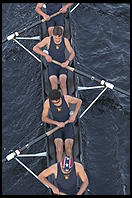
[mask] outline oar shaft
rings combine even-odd
[[[20,149],[15,151],[16,152],[13,152],[6,156],[7,157],[3,159],[2,162],[5,162],[6,160],[9,161],[12,159],[13,159],[23,151],[28,148],[34,144],[38,142],[44,138],[48,136],[49,136],[60,128],[59,126],[58,126],[54,128],[42,135],[32,141],[25,145],[21,148]],[[69,120],[67,120],[66,122],[65,120],[65,125],[69,123]]]
[[[22,33],[40,24],[43,22],[45,22],[45,20],[43,19],[40,20],[32,24],[27,27],[26,27],[23,29],[8,36],[7,35],[7,39],[6,37],[3,41],[2,39],[2,44],[9,40],[11,40],[16,36],[18,36]],[[59,11],[55,13],[50,16],[52,18],[60,14],[61,12],[59,12]]]
[[[89,77],[88,78],[101,84],[101,85],[105,85],[107,87],[111,89],[113,89],[127,96],[130,96],[130,93],[126,92],[128,91],[123,90],[120,88],[116,87],[112,84],[108,82],[106,82],[103,80],[101,80],[91,75],[85,73],[76,69],[74,69],[74,72],[79,74],[85,77]]]
[[[100,83],[100,80],[96,78],[93,76],[87,74],[81,71],[76,69],[69,66],[66,67],[66,68],[71,71],[74,72],[75,72],[85,77],[87,77],[91,79],[92,80],[94,80]],[[52,62],[61,66],[61,63],[57,61],[52,59]]]
[[[7,40],[7,38],[6,38],[2,40],[2,44],[6,42]]]
[[[83,76],[88,77],[88,78],[101,84],[101,85],[105,85],[107,87],[111,89],[113,89],[127,96],[130,96],[130,93],[126,92],[128,91],[123,90],[120,88],[116,87],[112,84],[108,82],[106,82],[103,80],[101,80],[91,75],[89,75],[83,72],[76,69],[74,69],[74,73],[75,72]]]
[[[19,35],[27,30],[28,30],[42,23],[44,21],[40,20],[38,21],[27,27],[26,27],[18,32],[16,32],[8,36],[7,35],[7,39],[6,37],[3,41],[2,39],[2,44],[9,40],[12,40],[15,36],[19,36]]]
[[[122,93],[127,96],[130,96],[130,92],[129,94],[128,92],[121,89],[117,87],[116,87],[111,83],[107,82],[103,80],[101,80],[93,76],[83,72],[77,69],[73,68],[69,66],[66,67],[66,68],[71,71],[79,74],[90,79],[99,83],[102,85],[104,85],[109,88],[112,89],[113,89],[121,93]],[[52,60],[52,62],[61,66],[61,63],[55,60]]]
[[[101,83],[101,80],[96,78],[93,76],[83,72],[77,69],[74,69],[74,72],[79,74],[92,80],[93,81],[97,81],[95,82]]]
[[[42,23],[43,22],[43,18],[42,20],[38,21],[27,27],[22,30],[21,30],[17,33],[19,33],[19,35],[25,31],[30,29]]]
[[[31,142],[27,144],[20,149],[18,150],[21,152],[28,148],[34,144],[38,142],[44,138],[48,136],[49,136],[60,128],[60,126],[59,128],[58,126],[54,128],[42,135],[37,138]],[[68,119],[65,123],[66,125],[68,123]]]
[[[123,90],[120,88],[114,86],[114,88],[113,89],[128,96],[130,96],[130,93],[124,90]]]
[[[46,136],[48,136],[55,132],[56,131],[61,127],[58,126],[54,128],[46,133]],[[66,122],[65,120],[65,125],[69,123],[69,120],[67,120]]]

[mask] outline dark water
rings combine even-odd
[[[117,195],[130,194],[130,98],[113,90],[107,90],[81,119],[83,139],[83,158],[84,166],[89,178],[91,193],[98,195]],[[72,26],[74,34],[73,42],[74,42],[76,54],[77,68],[99,78],[103,78],[95,74],[98,73],[115,85],[129,92],[130,83],[130,5],[125,3],[82,3],[72,14]],[[5,157],[10,149],[15,149],[26,144],[33,137],[42,133],[43,129],[41,125],[42,99],[42,95],[40,69],[39,63],[25,51],[13,41],[9,41],[2,46],[2,156]],[[2,168],[2,195],[38,195],[47,194],[47,189],[14,160],[4,164]],[[26,27],[28,24],[38,20],[38,16],[34,10],[37,3],[2,3],[2,37],[4,38],[13,32],[20,30],[20,27]],[[38,175],[42,171],[45,161],[41,158],[30,158],[21,160],[26,164]],[[86,91],[80,91],[80,95],[83,101],[82,112],[102,90],[88,90]],[[93,86],[97,84],[84,77],[79,76],[79,86]],[[40,142],[28,151],[30,153],[43,151],[43,142]],[[22,40],[21,43],[32,51],[32,48],[38,41],[26,41]],[[34,36],[39,35],[38,27],[24,33],[23,36]],[[96,72],[94,74],[91,70]]]

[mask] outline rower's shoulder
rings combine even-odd
[[[49,102],[49,98],[47,98],[44,103],[48,103]]]
[[[68,102],[71,102],[72,101],[74,97],[70,95],[64,95],[64,99]]]
[[[56,163],[50,166],[50,167],[52,174],[53,172],[56,177],[57,173],[57,163]]]
[[[64,38],[64,42],[66,43],[70,43],[68,39],[65,37]]]
[[[69,95],[63,95],[64,99],[67,101],[69,97]]]
[[[76,98],[76,97],[69,95],[64,95],[64,97],[67,102],[71,102],[72,100]]]
[[[80,170],[81,168],[81,170],[84,169],[82,164],[78,162],[73,162],[75,163],[75,167]]]
[[[50,36],[48,36],[44,38],[43,39],[41,42],[49,42],[50,40]]]
[[[71,98],[73,96],[67,95],[63,95],[65,99]]]
[[[69,41],[65,36],[64,39],[66,42],[68,40]]]
[[[50,166],[52,168],[50,169],[54,169],[53,170],[57,168],[57,163],[54,164]]]
[[[46,176],[46,177],[52,174],[54,174],[56,177],[57,170],[57,166],[58,165],[54,164],[50,166],[41,173],[41,175]]]
[[[43,105],[49,107],[49,98],[47,98],[44,103]]]

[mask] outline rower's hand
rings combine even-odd
[[[61,67],[66,68],[68,66],[69,62],[67,59],[66,61],[61,64]]]
[[[57,126],[61,128],[64,127],[65,127],[65,123],[63,122],[57,122]]]
[[[59,11],[62,13],[66,13],[67,11],[67,9],[64,5]]]
[[[69,119],[69,123],[73,123],[75,121],[76,117],[74,114],[70,116]]]
[[[43,17],[45,21],[49,21],[51,18],[49,15],[45,14]]]
[[[45,57],[47,62],[52,62],[52,57],[51,56],[47,54]]]
[[[59,195],[60,193],[58,188],[54,186],[53,188],[52,186],[52,189],[53,193]]]

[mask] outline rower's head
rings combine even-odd
[[[53,37],[55,42],[58,43],[61,41],[63,34],[63,29],[59,26],[54,26],[53,33]]]
[[[54,89],[50,91],[49,94],[49,99],[55,104],[59,103],[61,98],[61,94],[59,90],[55,89]]]
[[[73,158],[69,156],[65,156],[64,158],[63,156],[62,163],[62,167],[65,172],[69,172],[71,169],[73,165]]]

